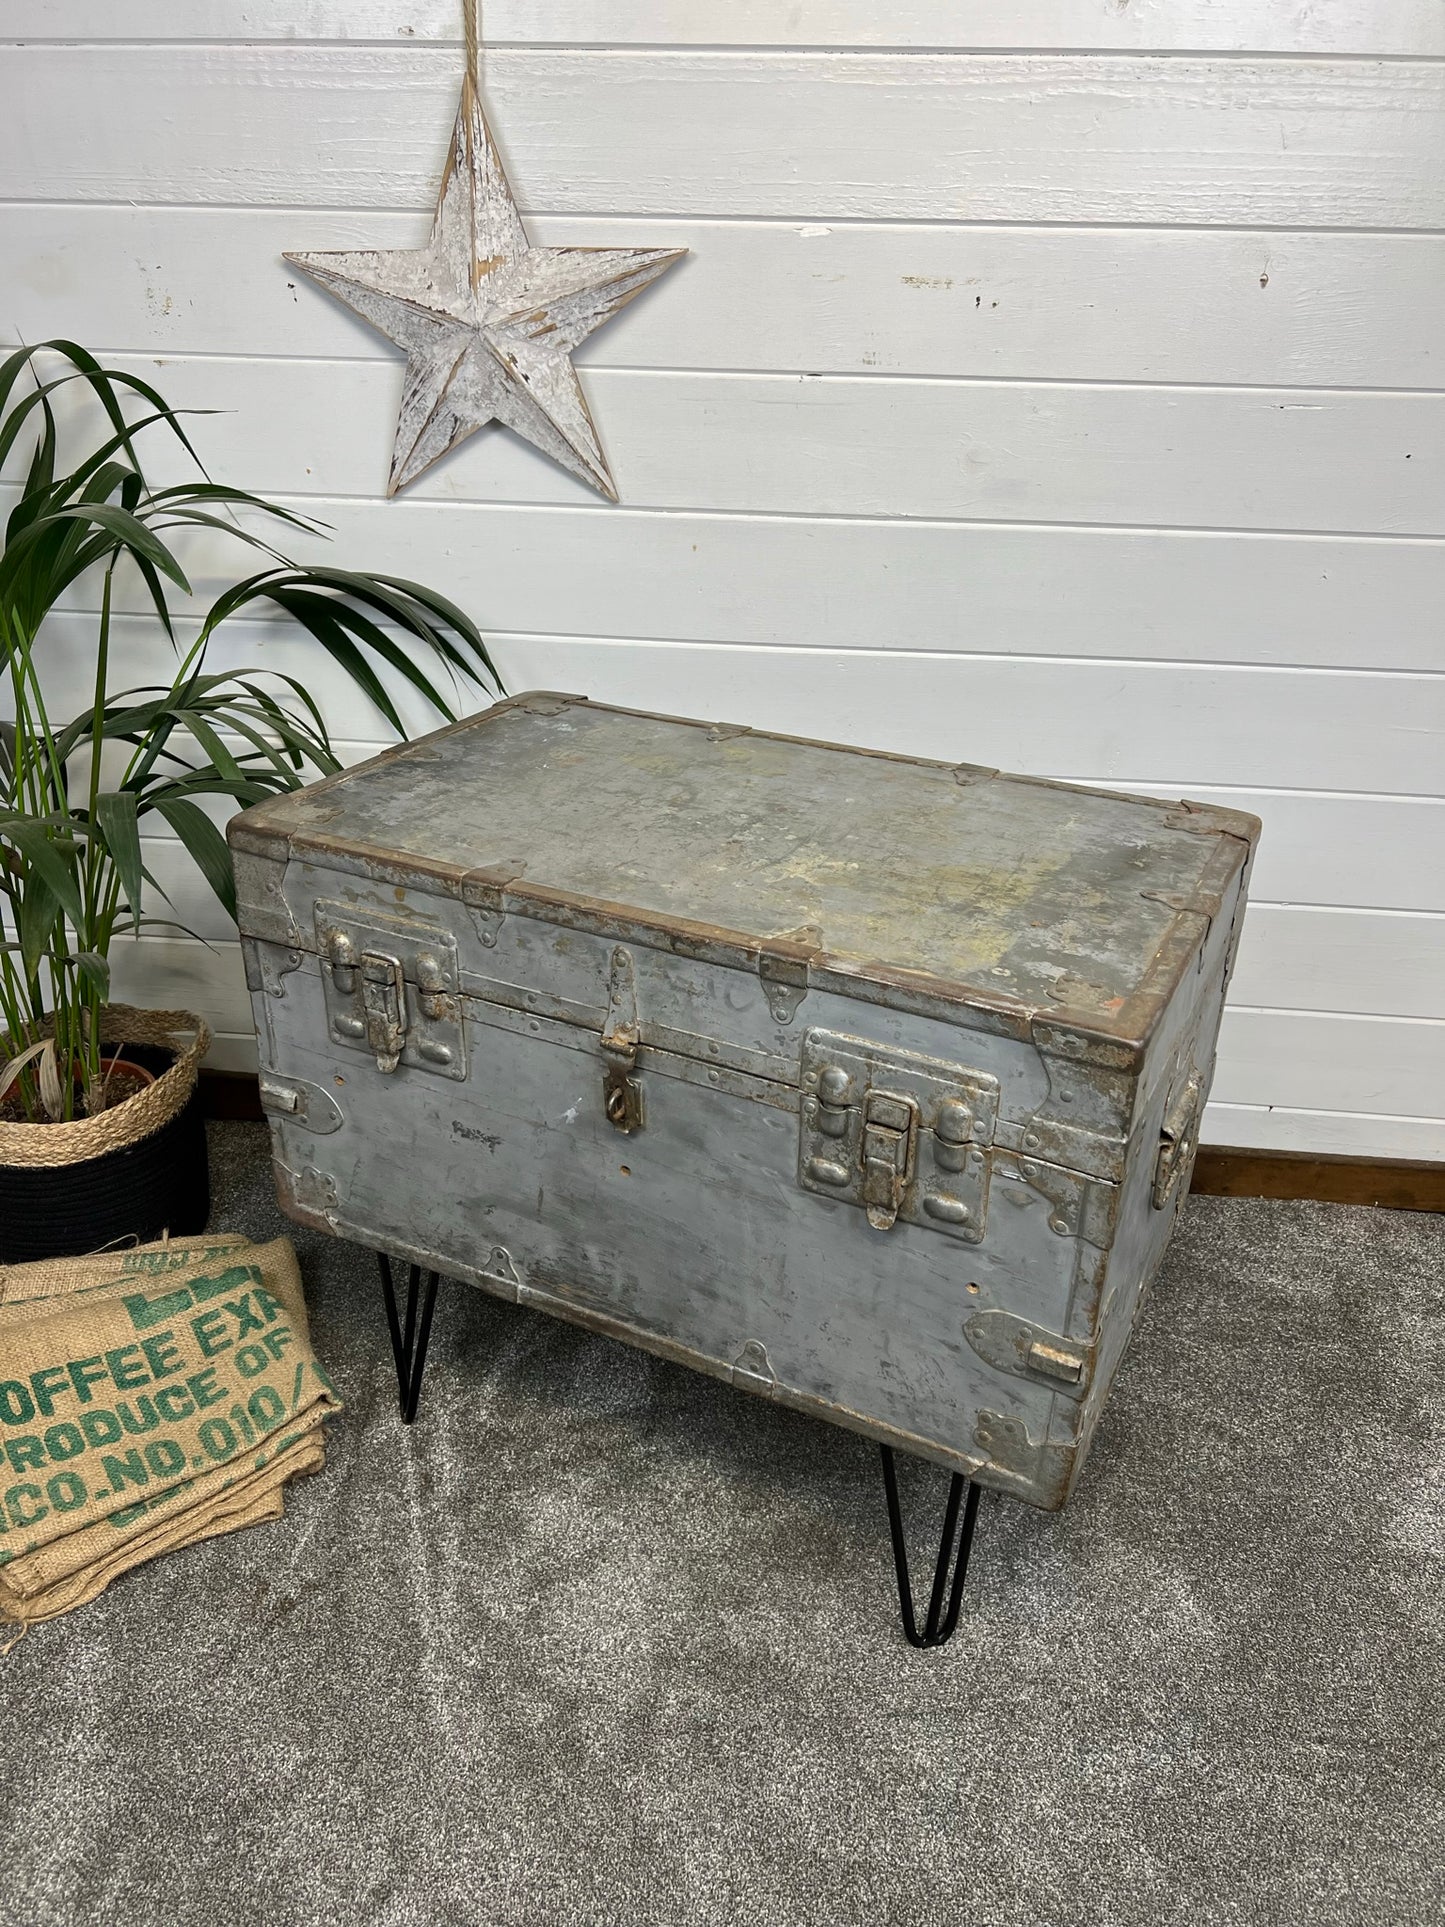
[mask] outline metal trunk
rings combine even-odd
[[[1188,1182],[1258,822],[1252,817],[595,705],[572,695],[530,694],[235,819],[229,829],[281,1203],[292,1217],[581,1323],[928,1458],[1046,1509],[1067,1498]]]

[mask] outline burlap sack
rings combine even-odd
[[[138,1554],[117,1571],[154,1555],[147,1548],[154,1539],[169,1545],[202,1512],[284,1483],[314,1451],[324,1454],[322,1412],[279,1434],[258,1454],[200,1474],[143,1505],[134,1506],[53,1540],[0,1566],[0,1605],[23,1605],[48,1589],[98,1563],[107,1565],[134,1546]]]
[[[166,1238],[151,1244],[136,1245],[90,1255],[0,1266],[0,1314],[8,1307],[25,1306],[17,1316],[22,1319],[35,1315],[30,1308],[38,1300],[66,1296],[76,1291],[89,1290],[131,1277],[181,1269],[188,1264],[248,1245],[249,1241],[241,1234],[214,1234],[198,1240],[179,1242]]]
[[[29,1624],[56,1617],[92,1600],[120,1575],[160,1555],[241,1528],[281,1518],[284,1512],[283,1487],[290,1479],[318,1471],[325,1462],[319,1418],[302,1438],[288,1440],[264,1471],[236,1476],[208,1501],[185,1504],[186,1491],[171,1496],[175,1516],[119,1538],[107,1520],[72,1537],[90,1542],[86,1562],[71,1571],[49,1574],[69,1548],[66,1540],[0,1569],[0,1618]],[[10,1583],[12,1574],[22,1577],[27,1588],[23,1593]],[[109,1544],[99,1543],[108,1531]]]
[[[209,1474],[265,1470],[283,1433],[294,1439],[340,1406],[311,1349],[299,1274],[288,1240],[234,1254],[246,1262],[227,1263],[227,1252],[151,1276],[135,1275],[61,1299],[57,1307],[0,1327],[0,1451],[6,1463],[0,1488],[0,1566],[6,1592],[24,1598],[36,1589],[27,1557],[106,1520],[119,1539],[153,1532],[152,1503],[187,1486],[198,1503],[215,1488]]]

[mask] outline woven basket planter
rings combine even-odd
[[[185,1011],[148,1011],[112,1004],[101,1013],[101,1040],[125,1048],[125,1055],[155,1073],[155,1082],[96,1116],[54,1125],[0,1121],[0,1264],[93,1252],[113,1244],[200,1233],[209,1215],[209,1177],[198,1085],[199,1066],[211,1039],[205,1021]]]

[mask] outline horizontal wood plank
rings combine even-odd
[[[253,1033],[252,1017],[239,944],[234,940],[208,947],[184,939],[153,936],[140,939],[116,938],[111,949],[112,993],[115,1000],[147,1007],[185,1009],[203,1015],[215,1032],[246,1037]],[[215,1068],[232,1068],[230,1064],[217,1064]]]
[[[602,219],[571,215],[536,218],[531,232],[543,244],[688,247],[686,270],[582,346],[581,366],[1156,382],[1415,387],[1445,386],[1437,308],[1445,276],[1445,237],[1431,235],[849,223],[834,227],[734,221]],[[418,246],[426,232],[428,213],[73,205],[60,220],[49,205],[0,205],[0,258],[6,259],[7,323],[21,339],[93,338],[98,290],[103,288],[106,342],[113,351],[392,359],[391,346],[342,307],[319,297],[279,260],[284,249]]]
[[[1408,1116],[1426,1119],[1438,1116],[1440,1091],[1445,1074],[1445,1022],[1247,1008],[1232,1003],[1225,1011],[1213,1095],[1217,1101],[1231,1104]]]
[[[1445,1124],[1436,1119],[1289,1109],[1284,1107],[1251,1107],[1210,1102],[1205,1111],[1200,1140],[1206,1146],[1253,1148],[1268,1151],[1370,1159],[1445,1160]]]
[[[1251,890],[1257,898],[1311,905],[1445,912],[1445,802],[1429,797],[1400,798],[1305,791],[1247,789],[1190,785],[1190,796],[1260,816],[1264,829],[1252,873]],[[1162,786],[1153,778],[1138,786],[1145,793],[1157,793]],[[1134,790],[1133,780],[1123,779],[1116,786]]]
[[[212,1043],[205,1062],[205,1070],[232,1076],[255,1076],[258,1068],[258,1052],[254,1032],[233,1034],[213,1032]]]
[[[625,502],[630,506],[712,511],[1437,536],[1445,533],[1445,394],[1133,387],[598,370],[588,373],[586,387]],[[218,411],[193,425],[194,439],[212,471],[263,494],[383,495],[402,379],[402,364],[119,356],[113,360],[154,382],[174,407]],[[408,491],[407,501],[480,500],[581,505],[591,492],[515,435],[493,425],[472,437]],[[157,473],[180,470],[157,453]]]
[[[663,644],[536,636],[492,636],[492,647],[508,689],[562,688],[626,706],[745,722],[761,728],[1071,779],[1143,781],[1142,760],[1167,793],[1199,786],[1333,788],[1404,795],[1428,794],[1438,777],[1445,724],[1445,678],[1162,664],[1102,663],[976,655]],[[323,666],[317,646],[282,625],[238,620],[217,631],[209,658],[214,669],[254,666],[303,675],[326,708],[333,736],[344,743],[384,742],[388,733],[371,704],[346,677]],[[58,616],[48,631],[47,670],[55,684],[81,688],[94,628],[84,616]],[[117,618],[114,647],[125,652],[137,682],[152,682],[168,665],[166,641],[138,617]],[[415,727],[433,726],[417,697],[398,702]]]
[[[1252,902],[1246,914],[1230,996],[1237,1004],[1445,1020],[1445,917],[1363,910],[1347,910]]]
[[[1105,782],[1134,775],[1146,756],[1166,792],[1210,785],[1354,789],[1399,794],[1430,794],[1440,767],[1445,677],[1402,678],[1166,665],[1113,665],[958,655],[741,649],[498,637],[497,654],[509,687],[575,688],[606,701],[728,719],[741,710],[757,726],[1035,773]]]
[[[1409,228],[1445,225],[1445,171],[1437,165],[1445,68],[1434,62],[1117,57],[1112,55],[500,50],[488,55],[485,87],[522,207],[545,212],[707,214],[813,220],[865,218]],[[424,208],[431,203],[455,107],[459,63],[450,47],[298,45],[280,68],[268,46],[28,45],[0,53],[10,111],[0,118],[0,177],[12,199]],[[57,141],[57,113],[86,138]],[[719,165],[718,129],[727,129],[726,164]]]
[[[488,630],[805,647],[991,651],[1014,654],[1284,665],[1430,671],[1444,667],[1439,618],[1445,599],[1445,541],[931,522],[319,498],[292,496],[285,503],[328,524],[330,540],[284,531],[284,547],[295,558],[404,574],[446,593]],[[225,584],[254,565],[234,541],[207,531],[178,539],[177,550],[200,594],[189,606],[200,613]],[[115,586],[117,608],[148,611],[145,588],[133,573],[121,572]],[[73,585],[66,607],[98,610],[100,581],[92,576]],[[15,495],[0,490],[0,512]]]
[[[691,0],[485,0],[487,43],[940,48],[1064,48],[1108,51],[1204,50],[1331,54],[1426,55],[1445,53],[1445,19],[1434,0],[1313,0],[1309,7],[1283,7],[1274,0],[1133,0],[995,0],[989,5],[961,6],[958,0],[893,0],[882,10],[874,0],[729,0],[725,7],[700,7]],[[7,0],[2,27],[7,38],[117,41],[420,40],[460,45],[457,0],[415,0],[400,10],[393,0],[124,0]]]

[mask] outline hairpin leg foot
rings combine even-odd
[[[903,1628],[907,1641],[916,1648],[933,1648],[946,1642],[955,1630],[959,1614],[962,1588],[967,1569],[981,1488],[958,1472],[952,1476],[926,1619],[921,1634],[917,1626],[892,1448],[881,1446],[884,1480]],[[961,1530],[957,1524],[965,1487],[967,1491]],[[949,1585],[950,1564],[953,1578]]]
[[[437,1271],[429,1272],[418,1325],[418,1303],[422,1274],[420,1266],[410,1265],[404,1325],[399,1315],[390,1261],[385,1253],[377,1253],[398,1384],[399,1411],[403,1423],[411,1424],[416,1417],[439,1279]]]

